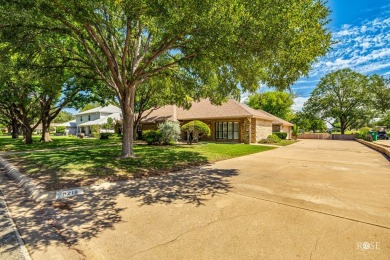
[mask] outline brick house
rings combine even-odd
[[[188,110],[171,105],[164,106],[155,110],[145,112],[146,117],[141,120],[140,126],[142,130],[156,129],[158,124],[166,120],[175,120],[179,121],[181,125],[193,120],[200,120],[207,124],[211,130],[211,136],[206,138],[202,137],[202,140],[215,141],[227,141],[245,143],[255,143],[260,140],[266,138],[274,132],[286,132],[288,140],[291,138],[292,124],[266,112],[261,110],[256,110],[236,101],[231,99],[219,106],[211,104],[208,99],[204,99],[197,102],[193,102],[191,108]]]

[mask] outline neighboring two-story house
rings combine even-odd
[[[99,107],[95,108],[75,114],[76,120],[71,121],[60,125],[65,126],[67,133],[76,135],[82,133],[89,136],[92,132],[92,126],[100,126],[105,123],[107,123],[107,119],[110,118],[117,120],[121,119],[121,109],[113,105],[109,105],[105,107]]]

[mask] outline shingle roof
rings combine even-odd
[[[102,107],[98,107],[85,111],[81,112],[75,115],[81,115],[93,113],[98,113],[96,112],[103,113],[121,113],[121,109],[119,107],[112,105],[107,105],[109,106]]]
[[[76,127],[77,126],[76,121],[77,120],[73,120],[68,122],[67,122],[56,125],[59,126],[72,127]]]
[[[275,117],[261,110],[256,110],[234,100],[230,99],[226,102],[219,106],[211,104],[211,103],[208,99],[204,99],[197,102],[193,102],[191,108],[187,110],[177,107],[176,109],[177,119],[180,120],[211,119],[222,118],[236,118],[251,117],[258,118],[271,121],[275,121]],[[153,123],[159,121],[163,121],[169,119],[173,119],[174,106],[170,105],[167,105],[153,111],[145,118],[141,121],[144,123]],[[147,111],[143,114],[147,115],[151,111]]]
[[[263,111],[265,113],[274,119],[273,124],[277,125],[292,126],[293,126],[293,124],[287,121],[282,119],[267,112]]]

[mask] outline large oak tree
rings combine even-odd
[[[372,115],[372,111],[374,107],[373,96],[367,77],[350,69],[343,69],[328,74],[323,77],[311,94],[310,98],[308,100],[304,105],[304,110],[318,116],[322,119],[335,126],[335,122],[340,124],[341,133],[344,134],[346,129],[356,124],[358,121],[363,120],[368,121],[367,115]]]
[[[319,57],[325,54],[330,45],[330,36],[326,29],[328,11],[322,0],[287,0],[283,1],[265,0],[195,0],[191,1],[173,0],[162,1],[158,0],[37,0],[33,1],[17,0],[1,0],[0,25],[3,39],[14,43],[13,47],[32,37],[44,35],[45,39],[42,43],[52,50],[56,50],[66,64],[71,67],[90,71],[116,93],[123,115],[123,141],[121,158],[133,157],[133,130],[136,92],[139,85],[151,79],[162,79],[161,82],[175,85],[180,91],[188,93],[188,98],[199,99],[208,96],[213,103],[219,103],[238,88],[255,91],[260,82],[283,90],[308,71],[311,64]]]

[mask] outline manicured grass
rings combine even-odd
[[[117,158],[120,153],[121,146],[98,146],[94,148],[71,150],[59,150],[44,152],[38,152],[10,155],[6,156],[7,159],[18,165],[22,172],[26,173],[32,177],[37,179],[49,189],[57,189],[66,187],[87,185],[103,179],[107,180],[137,177],[147,175],[159,174],[170,171],[181,169],[194,165],[200,165],[212,162],[264,151],[272,149],[271,147],[256,146],[241,144],[224,144],[207,143],[203,144],[166,146],[158,146],[136,145],[134,148],[137,158],[133,159],[119,159]]]
[[[12,139],[10,135],[0,135],[0,151],[14,152],[15,151],[28,151],[46,149],[61,148],[65,148],[83,146],[91,146],[105,144],[116,144],[122,141],[119,139],[115,139],[101,140],[93,138],[85,138],[81,139],[74,136],[52,136],[52,142],[47,143],[39,142],[40,138],[40,135],[33,136],[33,143],[29,145],[24,144],[22,137],[16,139]]]
[[[285,146],[290,145],[299,141],[295,140],[282,140],[278,143],[275,143],[275,145],[281,146]]]

